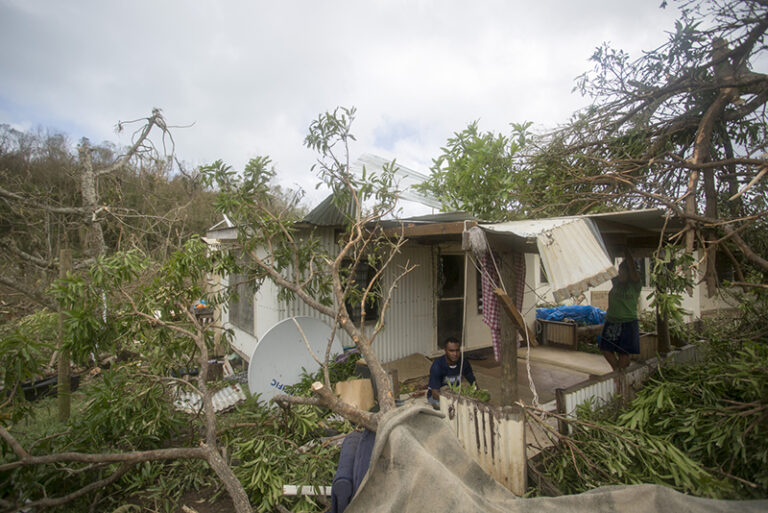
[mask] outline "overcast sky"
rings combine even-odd
[[[48,128],[68,133],[74,141],[85,135],[95,142],[107,140],[126,145],[129,139],[114,132],[116,122],[149,115],[153,107],[161,108],[170,124],[193,126],[173,130],[178,157],[190,165],[206,164],[220,158],[239,170],[254,155],[271,155],[282,185],[307,189],[311,205],[320,199],[310,167],[315,157],[302,146],[308,125],[320,113],[340,105],[357,107],[358,114],[353,130],[358,139],[352,157],[368,151],[425,172],[447,138],[477,119],[482,130],[508,132],[509,122],[533,121],[537,127],[551,127],[564,121],[587,101],[572,91],[574,78],[591,67],[588,60],[595,47],[606,41],[636,56],[663,43],[678,13],[673,4],[660,10],[660,0],[617,0],[459,1],[436,0],[386,1],[134,0],[122,2],[102,0],[0,0],[0,121],[21,129]]]

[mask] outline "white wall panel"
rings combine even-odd
[[[386,291],[395,279],[407,265],[416,267],[401,279],[393,293],[391,304],[385,315],[385,326],[374,342],[374,349],[378,357],[384,362],[396,360],[414,353],[429,355],[435,346],[436,328],[434,319],[435,313],[434,284],[434,260],[431,246],[413,246],[403,247],[401,252],[390,265],[383,277],[382,285]]]

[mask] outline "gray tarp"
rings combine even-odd
[[[437,411],[416,406],[397,409],[385,416],[378,430],[368,473],[345,513],[397,512],[401,513],[530,512],[543,513],[594,512],[623,512],[630,513],[673,512],[677,513],[736,512],[755,513],[768,511],[768,500],[756,501],[723,501],[691,497],[662,486],[646,485],[603,487],[584,494],[551,498],[520,499],[487,475],[463,450],[453,432]]]

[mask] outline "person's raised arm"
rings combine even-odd
[[[628,247],[625,246],[624,254],[624,258],[627,263],[629,280],[632,282],[636,282],[640,281],[640,276],[637,270],[635,262]]]

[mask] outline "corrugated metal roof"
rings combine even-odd
[[[552,287],[555,300],[559,302],[570,296],[577,296],[592,287],[609,280],[617,275],[599,232],[590,218],[570,217],[508,222],[491,225],[481,225],[482,228],[495,233],[505,233],[524,238],[536,238],[539,255]]]
[[[666,223],[668,229],[679,228],[684,225],[684,221],[676,217],[671,217],[667,222],[666,217],[667,210],[659,208],[637,210],[588,214],[580,216],[568,216],[512,221],[490,224],[482,224],[483,228],[492,231],[511,233],[523,238],[534,238],[543,230],[548,230],[561,225],[569,223],[577,219],[590,219],[596,222],[604,229],[617,228],[623,225],[627,228],[631,228],[655,233],[660,231]],[[610,226],[605,224],[610,222]]]
[[[462,221],[475,221],[479,220],[467,212],[459,211],[452,212],[432,214],[428,215],[417,216],[406,218],[393,219],[379,222],[385,228],[392,226],[396,226],[400,224],[417,224],[422,223],[426,224],[447,223]]]
[[[420,184],[428,180],[429,176],[409,168],[400,163],[395,161],[394,166],[394,173],[400,198],[409,201],[413,201],[432,208],[437,209],[442,208],[441,202],[431,195],[417,190],[415,186]],[[352,172],[361,178],[363,175],[362,171],[364,167],[369,172],[381,173],[385,166],[389,165],[392,161],[376,155],[370,154],[362,154],[351,166]]]
[[[522,238],[535,238],[544,231],[572,222],[577,217],[560,217],[556,218],[530,219],[504,222],[492,224],[482,224],[479,226],[488,231],[503,233],[510,233]]]
[[[301,222],[317,226],[345,226],[350,218],[354,218],[354,204],[351,202],[347,205],[345,211],[341,210],[334,202],[334,195],[332,194],[323,200],[320,204],[307,214]]]
[[[657,231],[661,229],[666,221],[669,228],[684,226],[684,220],[675,216],[671,216],[668,222],[666,219],[668,211],[662,208],[650,208],[646,209],[590,214],[584,216],[599,222],[606,221],[623,224],[634,228]]]

